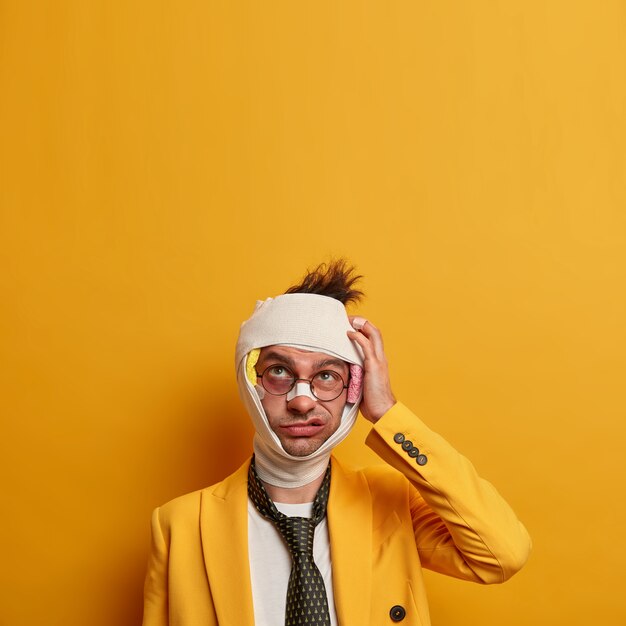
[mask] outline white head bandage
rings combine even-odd
[[[307,484],[322,474],[326,469],[331,450],[347,436],[357,417],[360,395],[345,406],[340,425],[333,435],[313,453],[304,457],[296,457],[285,452],[276,434],[272,431],[257,391],[246,375],[246,363],[249,353],[253,350],[272,345],[285,345],[311,351],[325,353],[354,365],[362,366],[363,361],[359,348],[347,337],[347,331],[352,329],[343,304],[338,300],[321,295],[296,293],[283,295],[258,302],[252,317],[242,324],[236,348],[236,369],[240,395],[253,422],[256,432],[254,443],[256,469],[261,479],[270,484],[282,487],[297,487]]]

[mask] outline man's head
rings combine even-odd
[[[284,295],[258,302],[252,317],[242,325],[237,347],[236,359],[240,392],[256,428],[255,447],[258,469],[263,480],[281,486],[297,486],[313,472],[325,469],[331,449],[347,435],[356,418],[361,391],[353,385],[359,376],[362,357],[358,347],[347,337],[347,331],[352,329],[343,304],[357,301],[362,294],[353,287],[359,277],[344,260],[318,266],[306,274],[300,284],[290,287]],[[356,374],[350,388],[351,372]]]
[[[289,393],[282,395],[269,393],[264,383],[262,387],[266,389],[262,402],[271,427],[280,440],[284,450],[294,456],[307,456],[317,450],[338,428],[347,399],[347,390],[350,377],[349,364],[343,360],[331,357],[324,353],[307,351],[297,348],[277,345],[265,347],[261,351],[256,370],[259,374],[266,372],[266,379],[275,371],[283,376],[290,373],[295,383]],[[359,301],[363,294],[353,286],[361,277],[342,259],[326,264],[322,264],[307,272],[301,282],[288,288],[284,294],[307,293],[321,295],[338,300],[344,305]],[[295,381],[314,380],[315,376],[320,380],[318,387],[333,381],[339,394],[335,397],[331,394],[315,393],[315,381],[312,389],[306,385],[296,384]]]

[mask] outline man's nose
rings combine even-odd
[[[302,381],[297,381],[292,390],[287,395],[287,402],[289,409],[297,412],[304,413],[315,407],[317,400],[313,395],[310,388],[310,383]]]

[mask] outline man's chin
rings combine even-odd
[[[286,441],[282,441],[281,444],[285,452],[295,457],[306,457],[317,451],[321,446],[323,442],[318,441],[308,440],[304,437],[299,439]]]

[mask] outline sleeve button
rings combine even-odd
[[[419,449],[417,447],[413,447],[408,451],[408,455],[412,458],[414,458],[418,457],[419,453]]]
[[[427,456],[423,454],[419,454],[416,458],[416,463],[421,466],[425,466],[428,461],[428,460]]]
[[[396,433],[394,436],[394,441],[399,444],[401,444],[404,440],[405,438],[403,434],[401,433]]]
[[[389,614],[393,622],[400,622],[405,618],[406,614],[406,610],[400,605],[394,605],[391,609]]]
[[[413,448],[413,444],[410,440],[406,440],[406,438],[402,444],[402,449],[406,451],[408,451]]]

